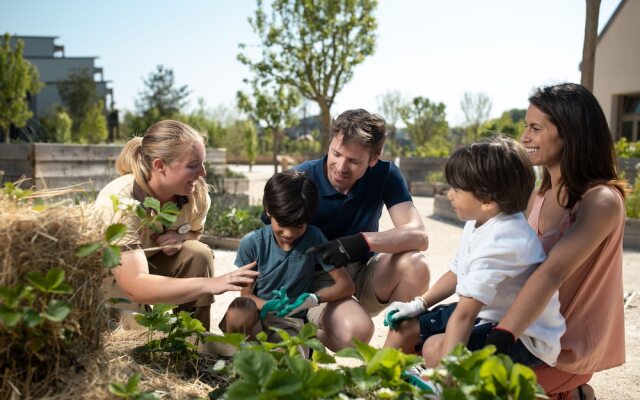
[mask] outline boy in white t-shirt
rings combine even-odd
[[[509,138],[495,137],[460,149],[450,157],[445,167],[445,177],[451,188],[447,194],[458,217],[466,222],[457,254],[448,271],[424,294],[409,302],[392,302],[388,308],[384,324],[391,327],[384,346],[401,348],[408,353],[417,352],[421,348],[426,367],[434,367],[459,343],[464,343],[471,351],[484,347],[488,334],[504,334],[495,330],[498,321],[502,318],[529,276],[546,257],[538,238],[527,222],[523,214],[535,183],[535,176],[527,154],[520,144]],[[560,350],[560,338],[565,330],[557,291],[539,318],[530,326],[507,353],[516,362],[531,366],[543,363],[554,365]],[[457,303],[429,308],[455,293],[461,298]]]

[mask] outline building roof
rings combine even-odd
[[[613,22],[619,14],[624,5],[627,1],[628,0],[621,0],[611,17],[609,19],[600,33],[598,37],[598,42],[603,38],[606,33]]]

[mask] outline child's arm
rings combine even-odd
[[[467,344],[476,318],[481,310],[485,306],[481,302],[470,297],[460,296],[460,299],[446,326],[445,335],[438,358],[441,359],[451,352],[458,343]]]
[[[330,302],[340,300],[351,296],[355,294],[356,287],[355,284],[350,276],[344,268],[336,268],[328,272],[335,282],[334,284],[318,291],[315,295],[319,297],[320,302]]]

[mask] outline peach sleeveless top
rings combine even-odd
[[[625,218],[624,200],[615,188],[605,186],[617,194],[618,199],[622,205],[618,223],[612,232],[589,257],[563,284],[558,291],[561,305],[560,310],[566,321],[566,331],[561,340],[561,350],[556,367],[563,371],[578,374],[591,373],[620,365],[625,362],[625,348],[623,292],[622,281],[622,248]],[[579,207],[579,202],[564,215],[558,228],[541,235],[538,226],[540,211],[545,200],[546,193],[536,196],[527,221],[537,233],[547,255],[575,220],[575,214]],[[583,198],[589,195],[596,186],[584,192]]]

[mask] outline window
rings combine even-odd
[[[640,95],[635,95],[633,96],[626,96],[622,98],[622,114],[620,118],[620,137],[624,137],[629,141],[636,141],[640,140]]]

